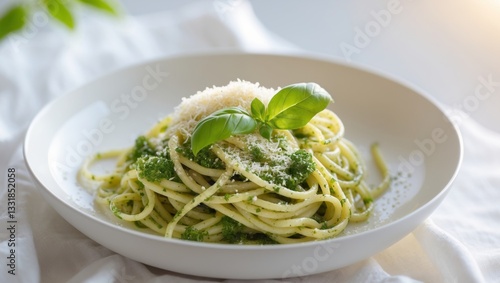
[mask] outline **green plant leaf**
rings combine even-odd
[[[23,5],[14,5],[4,13],[0,19],[0,41],[9,34],[17,31],[23,28],[26,23],[26,19],[28,12]]]
[[[259,129],[260,134],[265,138],[269,140],[271,136],[273,129],[272,127],[266,124],[262,124]]]
[[[93,7],[102,11],[109,13],[113,15],[117,15],[118,13],[115,7],[107,1],[105,0],[77,0],[80,2]]]
[[[191,147],[195,156],[201,149],[211,144],[237,134],[247,134],[253,132],[259,125],[259,132],[265,138],[270,139],[273,129],[285,129],[292,130],[305,126],[316,114],[325,109],[332,100],[331,95],[327,92],[316,83],[301,83],[288,86],[282,89],[272,97],[267,108],[259,99],[255,98],[251,103],[251,114],[238,107],[231,107],[219,110],[204,118],[196,125],[191,138]]]
[[[201,120],[196,126],[191,137],[191,147],[194,155],[196,155],[201,149],[218,141],[223,140],[233,135],[242,134],[246,134],[252,132],[256,129],[258,122],[246,111],[238,107],[230,107],[215,112]]]
[[[262,122],[264,121],[265,111],[265,106],[259,99],[255,98],[251,103],[251,113],[253,117],[257,120]]]
[[[60,22],[70,29],[74,29],[75,25],[75,21],[73,16],[71,12],[62,0],[44,0],[44,4],[47,10],[52,17]]]
[[[290,85],[282,89],[276,94],[272,98],[268,104],[266,116],[266,123],[272,127],[278,129],[296,129],[304,126],[318,113],[327,107],[332,100],[331,95],[327,92],[316,83],[299,83]]]

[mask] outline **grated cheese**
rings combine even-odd
[[[214,112],[224,108],[238,106],[250,112],[251,103],[254,98],[259,98],[266,106],[270,100],[279,89],[265,88],[256,83],[240,80],[230,82],[225,86],[208,88],[182,100],[181,104],[178,105],[172,115],[172,122],[165,135],[170,136],[176,133],[180,133],[186,140],[190,137],[196,125],[200,120]],[[230,157],[233,163],[236,163],[241,168],[266,179],[273,179],[277,178],[284,181],[276,185],[286,186],[284,180],[287,176],[286,170],[292,162],[290,156],[297,149],[282,140],[277,139],[273,140],[267,140],[257,133],[238,136],[241,147],[229,144],[225,144],[223,149]],[[257,147],[260,152],[265,156],[266,161],[255,161],[250,151],[250,147]]]
[[[261,177],[280,177],[284,179],[287,175],[285,171],[290,165],[292,161],[290,157],[291,154],[299,148],[292,148],[289,143],[283,148],[279,147],[284,145],[283,142],[270,140],[265,139],[257,133],[251,134],[239,136],[246,146],[242,149],[231,145],[226,145],[223,149],[230,157],[232,161],[240,166],[245,170]],[[258,162],[254,161],[248,149],[251,147],[258,147],[259,149],[268,161],[272,161],[272,165],[268,162]],[[284,183],[282,184],[275,184],[278,185],[285,185]]]
[[[267,105],[272,96],[277,92],[277,90],[260,86],[259,83],[253,83],[239,79],[236,81],[231,81],[228,85],[216,87],[208,88],[182,100],[182,102],[176,107],[172,117],[171,127],[167,130],[166,135],[169,136],[179,131],[185,138],[189,138],[198,121],[216,111],[224,108],[238,106],[250,112],[250,105],[253,99],[257,98]]]

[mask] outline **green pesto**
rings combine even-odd
[[[257,162],[261,162],[265,161],[265,156],[261,149],[257,146],[250,146],[249,148],[251,156],[252,156],[252,161]]]
[[[121,212],[119,210],[116,206],[113,206],[112,209],[113,214],[120,219],[122,219],[121,215],[120,217]]]
[[[191,226],[190,226],[186,228],[186,229],[181,235],[181,239],[187,240],[194,241],[202,242],[207,235],[208,237],[208,232],[203,230],[199,230]]]
[[[241,223],[227,216],[223,216],[220,222],[222,225],[222,231],[223,239],[229,242],[230,243],[240,243],[246,240],[247,235],[242,231],[244,227]]]
[[[326,222],[327,221],[323,222],[321,227],[319,228],[323,230],[328,229],[328,226]]]
[[[230,243],[247,244],[257,244],[261,245],[270,244],[278,244],[273,240],[267,235],[262,233],[245,233],[245,226],[237,221],[227,216],[223,216],[221,220],[223,240]]]
[[[136,179],[136,184],[137,184],[140,190],[144,189],[145,187],[143,183],[141,181],[137,180]]]
[[[170,157],[169,151],[167,146],[164,146],[163,150],[157,151],[151,142],[145,136],[140,136],[136,139],[134,147],[128,152],[127,160],[132,161],[130,166],[138,171],[139,177],[151,182],[157,182],[163,179],[172,179],[178,181],[179,179],[174,169],[174,164]],[[139,188],[145,188],[142,183],[138,182]]]
[[[229,199],[234,195],[227,193],[224,195],[224,199],[227,201],[229,201]]]
[[[196,156],[193,153],[190,142],[187,142],[182,145],[176,149],[177,152],[189,159],[204,167],[208,168],[217,169],[224,169],[225,165],[224,164],[210,148],[211,147],[206,147],[200,150]]]
[[[322,214],[318,214],[318,212],[314,214],[311,218],[319,223],[323,222],[325,221],[323,216]]]
[[[135,166],[140,178],[144,178],[151,182],[157,182],[163,179],[179,179],[174,169],[174,163],[171,159],[167,157],[157,156],[144,156],[137,159]]]
[[[139,158],[143,156],[146,156],[155,155],[156,151],[153,145],[149,142],[145,136],[140,136],[136,138],[134,146],[130,151],[127,156],[127,160],[130,161],[134,162]]]
[[[315,164],[310,153],[303,149],[299,149],[290,155],[291,163],[285,171],[286,174],[281,174],[284,172],[280,172],[272,168],[273,165],[271,161],[270,164],[271,166],[269,170],[264,171],[259,174],[259,177],[268,182],[278,185],[283,185],[287,188],[293,190],[297,190],[299,185],[303,183],[315,169]],[[274,189],[279,191],[279,186]]]
[[[177,211],[173,217],[173,219],[175,219],[179,217],[182,213],[183,210],[181,209]]]
[[[251,240],[253,244],[265,245],[278,244],[280,244],[279,243],[275,241],[267,235],[265,234],[256,234],[252,236]]]
[[[315,170],[315,164],[312,157],[310,153],[306,151],[301,149],[294,152],[291,156],[292,163],[288,169],[288,173],[292,176],[295,183],[297,185],[305,181],[310,174]]]
[[[137,228],[141,228],[141,229],[145,228],[149,228],[140,221],[134,221],[134,223]]]

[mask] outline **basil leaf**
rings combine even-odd
[[[104,0],[79,0],[79,2],[80,2],[98,9],[105,12],[115,15],[117,15],[118,14],[115,8],[108,2]]]
[[[300,83],[290,85],[282,89],[276,94],[272,98],[269,103],[267,108],[266,123],[277,129],[296,129],[304,126],[319,112],[326,108],[332,99],[329,93],[327,92],[316,83]]]
[[[253,117],[257,120],[262,122],[264,121],[265,111],[265,106],[259,99],[255,98],[251,103],[251,112]]]
[[[60,0],[44,0],[44,4],[47,10],[52,17],[60,22],[70,29],[74,29],[75,25],[75,21],[73,16],[70,10],[66,7],[64,2]]]
[[[191,137],[191,147],[194,155],[196,156],[199,151],[205,147],[216,142],[237,134],[245,134],[253,132],[257,128],[258,123],[249,113],[242,109],[237,107],[230,107],[215,112],[201,120],[196,126]]]
[[[260,128],[259,129],[260,135],[269,140],[271,137],[271,136],[273,129],[272,127],[266,124],[262,124]]]
[[[25,8],[21,5],[15,5],[10,8],[0,19],[0,40],[5,37],[10,33],[17,31],[21,29],[25,26],[26,22],[27,12]]]

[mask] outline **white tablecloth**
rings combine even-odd
[[[62,219],[42,198],[31,180],[24,163],[21,147],[26,130],[32,118],[49,101],[101,75],[130,64],[153,58],[195,51],[230,48],[246,51],[292,51],[294,47],[270,34],[256,18],[249,3],[242,1],[228,1],[225,9],[215,9],[212,1],[204,1],[178,10],[116,20],[97,15],[82,13],[79,17],[80,26],[73,33],[39,20],[31,23],[30,29],[0,42],[0,214],[0,282],[238,282],[234,280],[222,280],[195,278],[149,267],[114,253],[86,237]],[[386,250],[370,258],[342,269],[307,277],[284,279],[283,282],[500,282],[500,211],[498,203],[500,199],[500,135],[485,128],[464,115],[460,117],[458,109],[450,108],[463,135],[465,150],[463,165],[450,193],[440,207],[412,233]],[[15,168],[16,174],[16,258],[15,275],[9,274],[9,238],[7,204],[7,168]],[[493,94],[498,95],[500,88],[494,77],[491,87]],[[279,282],[282,280],[266,280],[266,282]]]

